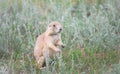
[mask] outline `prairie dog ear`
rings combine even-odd
[[[50,23],[48,26],[49,27],[51,27]]]
[[[46,29],[47,29],[52,26],[49,24]]]

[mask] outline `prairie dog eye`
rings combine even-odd
[[[53,26],[54,27],[56,27],[55,23]]]

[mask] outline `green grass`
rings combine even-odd
[[[17,74],[21,73],[30,74],[119,74],[120,72],[120,49],[120,18],[119,0],[113,0],[115,1],[109,0],[91,0],[87,1],[81,0],[65,0],[67,1],[59,0],[9,0],[4,1],[0,1],[0,74]],[[64,44],[65,43],[67,48],[63,49],[62,48],[62,53],[56,60],[55,58],[54,64],[53,64],[45,69],[47,70],[41,70],[37,68],[36,68],[34,59],[33,54],[34,45],[36,38],[36,36],[40,34],[45,31],[46,27],[51,21],[60,21],[63,26],[62,39]]]
[[[6,67],[3,69],[7,69],[8,72],[17,74],[19,73],[23,73],[21,72],[25,73],[30,74],[28,73],[35,74],[41,73],[46,74],[58,73],[62,74],[60,73],[66,74],[73,73],[77,74],[81,73],[96,74],[101,74],[103,72],[108,73],[108,74],[113,72],[113,74],[115,69],[115,72],[118,72],[120,71],[118,70],[120,66],[119,67],[120,50],[116,51],[110,50],[112,51],[99,52],[93,51],[95,52],[85,51],[86,55],[84,57],[82,54],[80,50],[72,50],[69,54],[68,52],[70,51],[66,50],[63,50],[62,56],[58,57],[58,60],[54,61],[54,64],[53,64],[48,68],[45,70],[41,70],[36,67],[35,64],[33,56],[32,56],[29,54],[22,54],[22,55],[18,57],[20,58],[15,58],[14,54],[12,54],[10,58],[8,55],[9,59],[3,58],[1,59],[0,66],[1,66],[0,70],[2,71],[2,67]],[[87,50],[89,50],[88,48]],[[114,73],[116,74],[118,73]],[[4,74],[4,71],[3,72]]]

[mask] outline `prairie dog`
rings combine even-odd
[[[62,30],[62,26],[59,22],[55,21],[56,22],[51,22],[48,26],[45,32],[38,36],[35,44],[34,51],[34,56],[36,60],[37,64],[37,66],[41,68],[42,67],[44,63],[46,58],[52,57],[57,53],[61,51],[59,48],[59,47],[63,47],[64,49],[65,46],[62,41],[61,38],[61,34],[60,34]]]

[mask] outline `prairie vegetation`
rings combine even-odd
[[[120,72],[120,5],[120,1],[118,0],[1,0],[0,3],[0,74],[119,74]],[[66,48],[62,49],[62,53],[54,63],[52,66],[46,68],[46,70],[41,70],[37,68],[36,68],[34,59],[33,55],[33,51],[36,38],[36,36],[40,34],[45,31],[46,27],[51,21],[57,21],[61,22],[63,26],[62,39],[65,44],[66,44]]]

